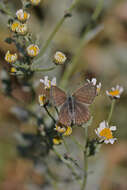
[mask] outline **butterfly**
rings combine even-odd
[[[97,95],[97,87],[91,83],[90,82],[86,82],[83,86],[78,89],[71,95],[67,96],[65,92],[56,86],[52,86],[51,89],[51,97],[52,101],[56,107],[57,107],[61,106],[59,114],[58,122],[66,126],[69,126],[73,124],[78,125],[82,125],[82,124],[87,122],[90,118],[90,113],[88,107],[92,103],[94,99]]]

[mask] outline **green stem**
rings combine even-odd
[[[85,145],[84,158],[84,177],[83,182],[81,188],[81,190],[85,190],[87,180],[88,170],[88,162],[87,149],[88,135],[88,129],[86,126],[85,131]]]
[[[19,66],[19,68],[28,69],[30,68],[30,66],[26,64],[13,63],[12,66],[16,67],[15,66],[18,68]]]
[[[56,25],[53,31],[49,36],[43,47],[40,51],[38,58],[36,60],[41,57],[42,57],[45,52],[47,49],[50,43],[60,28],[63,24],[64,22],[68,17],[67,15],[66,17],[66,13],[59,21]],[[69,13],[71,13],[74,8],[76,7],[80,0],[75,0],[75,1],[66,12]],[[36,61],[35,62],[36,64]]]
[[[84,146],[81,144],[79,142],[75,137],[71,135],[71,138],[74,143],[83,151],[84,151]]]
[[[63,143],[65,148],[67,152],[68,154],[69,152],[69,148],[67,143],[64,137],[63,138]]]
[[[31,68],[31,71],[40,72],[45,72],[54,70],[56,67],[52,67],[50,68]]]
[[[96,8],[92,17],[92,19],[96,21],[96,20],[100,14],[101,11],[103,7],[104,0],[98,0],[98,4]]]
[[[112,101],[110,110],[109,115],[107,120],[108,124],[110,123],[113,112],[115,105],[116,100],[114,98]]]
[[[79,183],[80,185],[80,182],[79,177],[75,171],[75,170],[68,160],[64,159],[64,158],[61,154],[57,152],[55,148],[53,150],[54,152],[60,160],[64,162],[68,168],[72,171],[72,173],[75,177],[76,179]]]
[[[11,17],[15,17],[14,16],[5,6],[4,8],[4,4],[3,6],[1,2],[0,4],[0,10],[1,10],[6,14]]]

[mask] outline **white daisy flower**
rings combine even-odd
[[[55,77],[50,81],[48,78],[48,76],[45,76],[44,79],[40,79],[40,82],[44,84],[45,88],[46,89],[50,89],[52,85],[53,86],[56,86],[56,78]]]
[[[100,142],[103,141],[104,141],[105,144],[111,143],[112,145],[116,140],[117,139],[113,137],[112,131],[116,131],[116,126],[113,126],[109,127],[108,123],[105,121],[103,121],[103,123],[102,121],[97,129],[95,129],[95,132],[100,139],[101,139]]]
[[[110,91],[106,91],[106,93],[109,97],[116,98],[120,98],[120,96],[124,90],[124,88],[122,86],[116,85],[116,87],[112,87]]]

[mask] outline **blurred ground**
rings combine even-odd
[[[118,141],[113,145],[106,145],[101,148],[101,152],[94,158],[90,158],[89,178],[88,181],[87,189],[96,190],[127,190],[127,128],[126,130],[127,123],[127,54],[127,1],[115,0],[108,0],[104,2],[104,8],[96,24],[97,26],[104,24],[104,30],[102,31],[92,40],[85,46],[77,67],[68,83],[68,88],[77,88],[80,83],[87,77],[95,77],[102,82],[102,90],[100,96],[96,98],[96,100],[92,108],[92,112],[94,117],[93,124],[90,129],[90,137],[95,137],[94,130],[102,120],[107,119],[111,101],[105,94],[105,90],[108,89],[114,85],[119,84],[124,87],[124,92],[121,98],[117,102],[112,119],[112,124],[117,126],[117,135]],[[31,161],[22,159],[18,154],[16,149],[17,143],[15,136],[18,132],[25,132],[34,133],[36,127],[34,121],[25,122],[23,123],[12,114],[11,108],[19,104],[0,93],[0,169],[0,190],[38,190],[42,189],[47,190],[53,189],[50,186],[45,184],[45,170],[43,166],[37,165]],[[97,1],[92,0],[88,1],[81,0],[81,2],[73,13],[71,18],[67,19],[53,40],[49,48],[40,64],[47,68],[48,66],[52,65],[52,55],[57,50],[61,50],[67,54],[70,60],[73,54],[74,55],[80,40],[85,29],[95,8]],[[41,4],[37,7],[30,9],[31,17],[29,23],[29,29],[33,34],[34,38],[38,39],[41,48],[59,19],[63,16],[64,12],[71,4],[73,0],[65,0],[61,1],[57,0],[50,1],[42,0]],[[7,68],[10,67],[5,63],[4,58],[5,52],[9,49],[15,49],[15,47],[10,46],[4,42],[5,37],[12,36],[7,28],[7,23],[8,17],[0,12],[0,69]],[[62,190],[66,188],[70,190],[72,189],[78,190],[74,180],[69,183],[69,171],[65,166],[57,165],[57,167],[51,157],[48,161],[49,161],[52,171],[58,175],[66,181],[66,185],[61,183],[58,187]],[[26,103],[31,100],[28,92],[28,94],[21,89],[14,77],[10,77],[14,84],[14,95]],[[20,2],[21,1],[11,0],[8,5],[13,13],[22,6]],[[82,156],[74,145],[72,144],[70,148],[75,157],[81,165],[82,160]],[[65,68],[59,68],[47,74],[51,77],[56,75],[58,82]],[[83,140],[82,129],[79,128],[74,131],[75,136],[81,141]],[[37,73],[34,77],[33,82],[36,87],[38,80],[48,73],[42,75]],[[36,102],[35,107],[39,110],[38,102]],[[64,151],[63,147],[60,145],[58,149]],[[64,67],[67,67],[69,63]]]

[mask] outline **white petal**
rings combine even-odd
[[[98,130],[95,129],[95,133],[98,135],[99,135]]]
[[[124,91],[123,87],[121,86],[119,89],[120,94]]]
[[[119,90],[120,88],[120,86],[118,85],[116,85],[116,89]]]
[[[51,85],[54,86],[56,85],[56,77],[54,77],[51,82]]]
[[[41,81],[39,82],[44,83],[44,80],[42,79],[39,80]]]
[[[114,97],[119,98],[120,98],[120,95],[117,95]]]
[[[90,80],[89,79],[85,80],[89,83],[90,83]]]
[[[117,89],[113,87],[112,86],[111,90],[114,91]]]
[[[105,140],[104,143],[106,144],[110,143],[110,140]]]
[[[112,131],[116,131],[116,126],[111,126],[110,129]]]
[[[48,80],[48,76],[45,76],[44,79],[46,82]]]
[[[97,86],[97,88],[101,88],[101,84],[100,82]]]
[[[109,140],[111,144],[115,144],[114,143],[116,139],[117,138],[114,138]]]
[[[106,93],[109,97],[111,95],[109,93],[106,89]]]
[[[104,121],[102,121],[99,126],[99,127],[102,131],[105,127],[106,129],[106,122]]]
[[[97,81],[96,78],[92,78],[92,80],[91,81],[94,86],[95,86]]]

